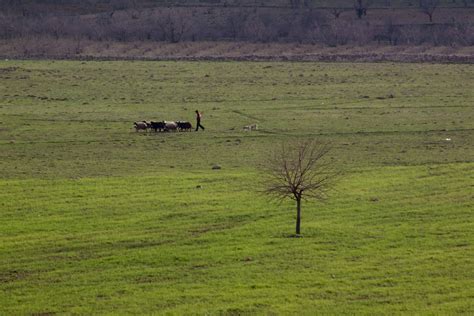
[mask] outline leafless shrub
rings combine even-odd
[[[169,42],[174,43],[180,42],[187,34],[190,29],[191,25],[191,16],[189,12],[184,10],[180,10],[177,8],[164,8],[159,10],[156,15],[156,20],[157,24],[161,31],[162,39]]]
[[[247,20],[250,14],[249,10],[245,9],[240,9],[236,10],[231,10],[229,14],[226,15],[224,27],[225,32],[229,36],[225,36],[233,39],[237,39],[242,37],[242,31]]]
[[[474,25],[467,25],[461,24],[457,26],[458,29],[461,34],[459,36],[461,37],[462,43],[466,45],[467,46],[473,46],[474,44]]]
[[[277,41],[278,37],[278,33],[280,21],[275,21],[269,13],[261,12],[257,11],[249,15],[244,25],[244,38],[251,41],[264,42]]]
[[[0,13],[0,38],[3,39],[7,39],[14,38],[16,34],[15,28],[15,24],[14,24],[12,19],[10,16]]]
[[[409,27],[407,28],[400,28],[400,42],[407,45],[419,45],[423,43],[426,39],[426,36],[424,31],[420,28]]]
[[[434,45],[451,46],[461,45],[462,46],[467,46],[472,45],[474,36],[472,33],[472,26],[469,26],[461,24],[454,24],[456,25],[442,26],[437,26],[432,30],[431,35],[431,41]]]
[[[45,18],[42,24],[44,34],[49,34],[55,38],[57,40],[65,35],[65,19],[54,16],[50,16],[50,17]]]
[[[346,10],[342,8],[333,8],[329,10],[331,11],[330,12],[335,19],[338,19],[340,17],[341,13],[342,13]]]
[[[383,28],[379,31],[375,31],[373,38],[376,41],[380,44],[381,43],[387,43],[391,45],[395,45],[399,44],[400,38],[400,32],[399,28],[395,25],[393,23],[391,19],[390,18],[385,21]]]
[[[353,24],[355,23],[339,20],[333,20],[328,26],[323,29],[323,33],[324,43],[330,46],[336,46],[345,45],[350,43],[354,43],[367,42],[368,34],[365,32],[366,28],[366,24]]]

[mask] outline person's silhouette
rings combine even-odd
[[[201,121],[202,115],[198,110],[195,111],[196,115],[196,127],[195,131],[198,131],[199,127],[203,130],[206,129],[201,125]]]

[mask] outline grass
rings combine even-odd
[[[0,314],[132,314],[155,313],[186,314],[293,314],[297,313],[362,314],[469,314],[473,312],[473,195],[473,70],[471,65],[386,64],[129,62],[1,61],[0,66],[0,166]],[[281,142],[299,138],[319,138],[334,145],[329,159],[346,172],[327,204],[303,203],[302,238],[290,238],[294,230],[294,204],[274,204],[254,191],[260,187],[260,170],[269,152]],[[141,134],[133,131],[131,122],[144,119],[192,119],[195,108],[204,112],[205,133]],[[259,132],[242,132],[242,126],[258,122]],[[222,165],[222,170],[210,170],[215,163]]]

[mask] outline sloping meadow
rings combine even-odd
[[[474,68],[470,65],[305,63],[1,61],[0,72],[0,312],[6,314],[120,314],[167,313],[184,314],[309,313],[472,313],[473,245],[473,186]],[[329,143],[332,149],[327,157],[343,174],[326,203],[303,203],[302,238],[293,238],[295,210],[291,200],[278,205],[263,195],[263,171],[272,152],[283,143],[302,139],[315,139]],[[203,113],[204,132],[148,133],[133,130],[134,120],[193,120],[196,108]],[[244,126],[258,124],[258,131],[244,131]]]

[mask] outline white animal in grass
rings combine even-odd
[[[176,131],[178,127],[178,124],[176,122],[172,121],[164,121],[165,127],[165,131]]]
[[[244,126],[243,129],[245,131],[254,131],[258,130],[258,124],[252,124],[250,125]]]

